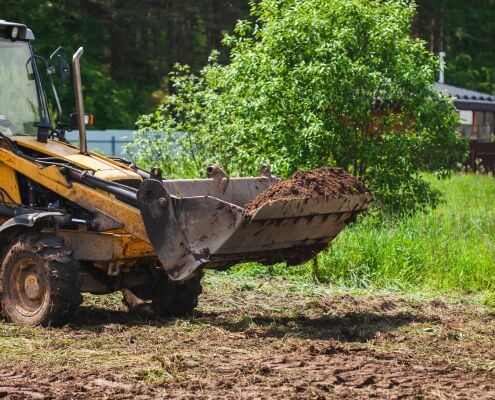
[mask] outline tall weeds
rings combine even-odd
[[[427,177],[444,195],[445,201],[437,209],[398,220],[382,221],[378,222],[372,217],[363,215],[355,225],[344,230],[334,241],[327,250],[318,256],[316,270],[313,262],[300,267],[286,268],[280,265],[269,270],[264,267],[251,265],[238,267],[234,272],[242,274],[272,274],[315,278],[320,281],[355,287],[372,287],[402,290],[431,290],[443,292],[476,293],[495,290],[495,179],[489,175],[459,174],[448,180],[438,181],[432,176]]]

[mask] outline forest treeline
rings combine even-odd
[[[86,109],[96,115],[96,128],[132,128],[139,115],[152,111],[171,88],[167,77],[175,63],[188,64],[194,72],[205,65],[212,50],[219,49],[221,62],[228,62],[221,41],[223,35],[231,31],[239,19],[249,18],[249,0],[64,0],[50,1],[28,0],[1,0],[0,5],[0,18],[27,24],[36,34],[35,50],[46,57],[59,45],[64,45],[70,54],[80,45],[84,46],[83,73]],[[445,51],[447,55],[446,83],[494,93],[495,87],[495,0],[417,0],[418,10],[412,34],[425,40],[429,49],[434,52]],[[71,88],[63,88],[62,94],[65,115],[74,110]]]

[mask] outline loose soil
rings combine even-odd
[[[254,199],[245,205],[246,212],[250,212],[258,208],[269,201],[280,200],[286,200],[302,198],[336,197],[340,195],[348,195],[365,193],[369,191],[364,184],[345,171],[341,168],[335,168],[323,167],[321,168],[303,172],[298,171],[289,179],[274,183],[268,189],[261,193]]]
[[[243,278],[211,273],[206,277],[205,291],[196,314],[184,319],[143,320],[128,314],[121,305],[121,295],[96,297],[88,296],[75,321],[65,328],[28,328],[0,322],[0,399],[92,399],[97,398],[130,399],[176,398],[193,399],[366,399],[370,398],[403,399],[495,399],[495,313],[469,298],[430,300],[409,295],[350,294],[328,286],[279,279]]]

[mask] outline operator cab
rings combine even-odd
[[[92,125],[92,116],[84,113],[80,67],[79,60],[84,52],[80,47],[72,59],[72,70],[77,113],[71,114],[69,122],[59,122],[63,114],[57,91],[54,84],[53,75],[59,75],[60,83],[64,85],[71,81],[66,51],[63,47],[59,47],[46,59],[34,52],[30,42],[34,40],[33,32],[22,24],[0,20],[0,147],[6,146],[35,159],[46,158],[76,167],[104,180],[122,182],[127,186],[138,187],[143,178],[135,172],[137,168],[129,168],[130,163],[106,159],[87,151],[86,125]],[[47,98],[43,86],[43,81],[51,88],[50,105],[57,110],[58,122],[51,122]],[[79,129],[79,147],[70,144],[65,137],[65,131]],[[45,166],[47,160],[42,161]]]
[[[36,135],[38,129],[35,125],[41,122],[46,123],[50,122],[46,107],[46,99],[38,86],[40,81],[33,51],[30,44],[34,37],[33,33],[24,25],[0,20],[0,133],[10,136],[15,135]]]
[[[0,134],[13,137],[24,136],[36,136],[39,142],[46,143],[48,138],[57,138],[66,143],[65,131],[77,128],[81,129],[79,122],[79,114],[71,114],[69,123],[56,122],[52,124],[47,100],[42,81],[45,81],[51,88],[53,99],[53,105],[57,112],[58,118],[62,118],[62,110],[58,94],[54,82],[53,75],[59,74],[61,84],[65,86],[70,80],[70,74],[66,51],[62,46],[58,48],[46,59],[34,53],[31,43],[34,38],[32,31],[22,24],[0,20]],[[86,154],[85,125],[92,124],[91,116],[83,115],[81,119],[84,131],[84,141],[80,141],[82,153]],[[42,80],[40,71],[44,72]]]

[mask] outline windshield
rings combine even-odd
[[[0,39],[0,132],[7,135],[35,135],[37,130],[33,125],[34,122],[40,121],[40,107],[37,92],[35,76],[31,60],[31,51],[27,42],[14,42]]]

